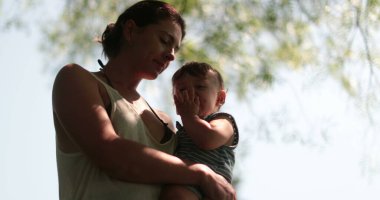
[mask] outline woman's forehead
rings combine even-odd
[[[161,20],[156,24],[152,24],[154,25],[156,30],[158,31],[166,34],[173,38],[174,40],[180,42],[182,37],[182,32],[180,26],[175,22],[171,20],[167,19],[168,20]]]

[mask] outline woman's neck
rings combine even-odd
[[[137,88],[139,84],[142,79],[137,74],[135,70],[126,64],[116,59],[111,59],[105,66],[103,70],[104,75],[108,80],[110,85],[115,89],[122,95],[127,99],[135,99],[140,97],[140,96],[137,91]]]

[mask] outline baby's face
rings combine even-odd
[[[180,79],[174,82],[173,91],[174,95],[185,95],[183,93],[194,94],[194,98],[199,98],[199,111],[198,116],[202,118],[217,111],[218,111],[220,105],[218,101],[218,97],[220,90],[216,76],[210,71],[203,77],[198,77],[192,76],[188,74],[184,74]]]

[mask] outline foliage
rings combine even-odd
[[[213,63],[227,76],[230,87],[243,97],[250,88],[266,88],[276,81],[276,71],[280,68],[299,70],[306,67],[321,68],[337,79],[348,92],[354,96],[358,93],[354,83],[358,81],[344,71],[352,62],[368,62],[363,69],[373,74],[373,68],[379,67],[372,56],[379,51],[371,42],[375,40],[376,29],[379,25],[378,20],[380,16],[379,1],[331,0],[310,1],[292,0],[218,0],[214,1],[200,0],[172,0],[167,1],[179,9],[187,21],[188,27],[188,35],[184,42],[183,49],[180,53],[178,61],[183,62],[190,60],[201,60]],[[53,23],[60,25],[45,27],[46,36],[48,40],[44,46],[45,51],[66,60],[85,61],[94,58],[99,52],[99,45],[91,41],[102,32],[107,23],[115,21],[117,16],[126,7],[136,1],[126,1],[114,0],[110,1],[90,0],[79,1],[67,0],[64,10],[59,18]]]
[[[379,39],[378,29],[380,25],[380,0],[260,0],[216,0],[212,1],[204,0],[166,0],[177,8],[183,15],[187,23],[187,30],[188,34],[184,41],[177,60],[180,64],[189,60],[199,60],[209,62],[219,68],[226,77],[228,87],[242,97],[246,97],[247,91],[268,88],[278,79],[277,73],[281,70],[302,70],[308,68],[318,70],[327,75],[334,77],[351,96],[362,98],[371,98],[371,102],[378,102],[379,95],[372,88],[380,85],[377,75],[380,61],[375,55],[380,54],[376,43]],[[41,46],[48,58],[54,58],[57,66],[73,61],[86,64],[98,57],[101,51],[100,45],[96,43],[96,38],[100,36],[108,23],[114,22],[119,14],[136,0],[123,1],[119,0],[102,1],[98,0],[67,0],[61,2],[62,8],[55,19],[42,19],[40,23],[44,36]],[[4,1],[0,0],[0,15],[4,23],[1,24],[0,29],[27,27],[29,18],[33,10],[37,9],[42,0],[23,0],[13,1],[5,8]]]
[[[28,26],[28,19],[26,15],[29,11],[34,10],[38,7],[39,0],[17,0],[10,2],[5,2],[4,0],[0,0],[0,18],[1,16],[0,30],[19,29],[27,28]]]

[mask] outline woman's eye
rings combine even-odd
[[[161,43],[166,45],[167,43],[165,40],[161,39],[160,38]]]
[[[196,88],[199,89],[203,89],[207,87],[203,85],[202,85],[197,85]]]
[[[163,43],[165,45],[169,45],[169,40],[162,38],[160,38],[162,44]]]

